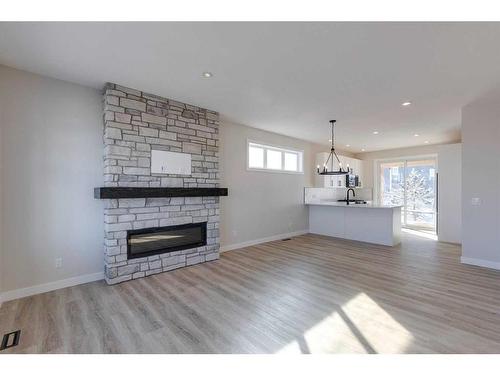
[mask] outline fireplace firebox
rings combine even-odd
[[[198,223],[186,224],[179,225],[131,230],[127,231],[127,253],[128,259],[138,258],[165,253],[203,246],[207,244],[207,222],[202,222]]]

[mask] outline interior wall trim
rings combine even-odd
[[[89,274],[56,281],[24,288],[7,291],[1,294],[0,295],[0,304],[8,301],[30,296],[47,292],[63,288],[74,286],[91,282],[104,279],[104,272],[99,272],[97,273]]]
[[[496,270],[500,270],[500,262],[496,262],[475,258],[463,257],[463,255],[460,259],[462,264],[474,265],[477,266],[494,269]]]
[[[220,252],[224,252],[242,248],[259,244],[273,241],[280,240],[291,237],[302,235],[309,233],[309,230],[302,230],[298,231],[280,234],[262,238],[229,245],[221,246]]]

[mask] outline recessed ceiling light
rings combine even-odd
[[[373,131],[374,136],[375,135],[379,134],[379,131]]]
[[[346,147],[350,147],[350,144],[346,144]]]
[[[405,102],[404,103],[403,101],[402,106],[408,106],[412,104],[411,102],[407,101]]]
[[[363,152],[366,150],[363,148],[360,150]]]
[[[203,72],[202,76],[205,78],[210,78],[214,75],[210,72]]]
[[[423,142],[426,144],[428,144],[430,142],[427,140]]]
[[[415,137],[419,137],[419,134],[414,134]]]
[[[333,139],[329,139],[328,142],[331,142],[332,140]]]

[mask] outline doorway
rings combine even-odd
[[[426,157],[386,160],[377,162],[378,166],[377,170],[378,182],[378,199],[381,204],[396,205],[402,205],[402,227],[436,234],[437,230],[437,191],[438,187],[437,158],[433,156],[431,157]]]

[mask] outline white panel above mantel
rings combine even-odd
[[[191,175],[191,154],[174,152],[157,150],[151,150],[151,173],[162,174],[190,175]]]

